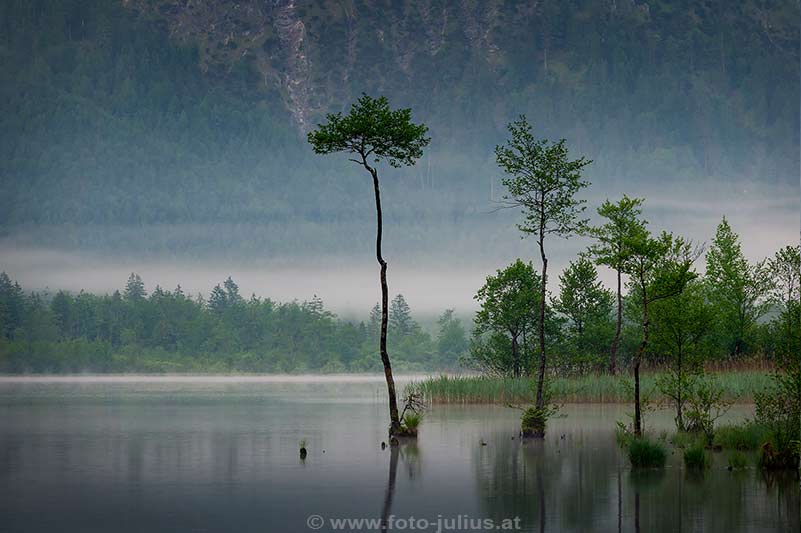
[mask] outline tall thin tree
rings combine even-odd
[[[672,297],[682,293],[686,285],[697,276],[690,268],[701,252],[689,242],[666,232],[655,238],[643,227],[628,238],[626,244],[630,252],[623,266],[623,272],[629,275],[633,295],[640,306],[641,332],[641,340],[633,360],[635,416],[634,421],[634,433],[638,436],[642,436],[642,414],[640,392],[640,367],[644,356],[649,346],[650,335],[649,305],[657,301]]]
[[[627,240],[636,232],[640,230],[646,222],[640,218],[643,199],[624,197],[615,204],[607,200],[597,209],[598,214],[606,220],[602,225],[595,227],[588,227],[587,234],[598,242],[590,246],[590,252],[594,257],[597,264],[606,266],[614,270],[616,274],[616,285],[617,307],[615,333],[610,347],[609,372],[614,375],[617,371],[617,355],[619,347],[623,318],[622,275],[622,270],[630,252],[626,245]]]
[[[318,125],[317,129],[308,133],[308,140],[317,154],[342,152],[354,155],[349,160],[361,166],[370,174],[373,184],[377,222],[376,245],[376,257],[380,267],[381,301],[381,325],[379,347],[388,389],[390,417],[390,435],[399,435],[402,430],[398,412],[396,394],[389,355],[387,349],[388,302],[387,263],[382,254],[382,210],[377,165],[383,161],[395,168],[413,165],[423,155],[423,150],[431,140],[426,135],[429,129],[424,125],[411,122],[411,109],[391,109],[386,97],[373,98],[364,94],[352,106],[350,112],[344,116],[340,113],[328,114],[326,123]]]
[[[590,184],[582,179],[582,170],[592,162],[584,158],[569,160],[565,138],[555,142],[535,138],[526,117],[522,115],[508,126],[510,137],[506,143],[495,147],[496,162],[506,175],[502,181],[508,190],[502,201],[506,207],[521,208],[524,221],[517,226],[524,235],[534,235],[537,239],[542,265],[539,307],[539,346],[540,356],[535,406],[540,411],[544,407],[543,388],[546,365],[545,313],[546,304],[548,259],[545,250],[545,237],[552,234],[565,237],[580,230],[587,223],[581,216],[584,210],[584,201],[576,198],[577,192]],[[542,429],[534,436],[544,437],[544,419]]]

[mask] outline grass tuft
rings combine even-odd
[[[628,439],[627,445],[628,455],[632,466],[636,468],[659,468],[664,466],[667,457],[667,453],[666,449],[662,443],[657,441],[651,441],[646,438],[639,438],[635,437]]]
[[[422,421],[423,415],[419,413],[411,412],[405,415],[403,421],[403,426],[411,432],[416,433],[418,428]]]
[[[708,468],[710,465],[711,461],[704,448],[700,442],[698,442],[693,445],[685,449],[683,456],[685,467],[692,469],[697,469],[702,470]]]
[[[728,456],[728,465],[730,469],[735,470],[743,469],[747,467],[748,461],[746,456],[743,452],[739,451],[732,451]]]

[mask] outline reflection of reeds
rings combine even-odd
[[[498,404],[520,404],[532,401],[531,380],[524,378],[492,377],[476,376],[457,377],[442,376],[411,383],[407,386],[419,393],[430,403],[475,403]],[[577,377],[553,377],[549,383],[554,400],[562,402],[581,403],[625,403],[631,401],[628,376],[624,375],[613,376],[606,374],[591,374]],[[753,392],[765,389],[769,383],[769,371],[744,371],[716,373],[715,375],[729,400],[747,403],[753,402]],[[654,381],[662,372],[652,372],[643,374],[641,386],[644,394],[652,394],[655,401],[661,400]]]

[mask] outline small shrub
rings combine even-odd
[[[696,381],[687,400],[689,407],[686,412],[687,423],[686,427],[687,431],[703,434],[707,440],[707,444],[711,444],[714,437],[714,427],[715,421],[724,415],[728,410],[732,402],[725,397],[725,390],[716,378],[704,378]]]
[[[746,468],[748,462],[746,456],[743,452],[739,451],[734,451],[728,455],[728,463],[729,469],[735,470],[742,469]]]
[[[544,434],[546,422],[546,416],[543,410],[531,407],[524,411],[521,420],[521,429],[524,437],[542,437]]]
[[[631,437],[628,441],[628,453],[629,459],[633,467],[638,468],[656,468],[663,467],[666,461],[667,453],[664,445],[659,442],[654,442],[644,438]]]
[[[683,453],[684,463],[687,468],[702,470],[710,466],[710,460],[706,453],[704,448],[699,442],[694,445],[689,447]]]
[[[423,417],[422,413],[410,412],[405,415],[403,421],[403,425],[407,430],[412,431],[416,433],[418,428],[422,421]]]
[[[401,431],[395,436],[402,437],[417,437],[419,427],[423,419],[423,414],[418,412],[408,412],[403,417],[401,421]]]

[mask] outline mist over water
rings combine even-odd
[[[11,236],[0,241],[0,268],[29,290],[64,290],[109,293],[122,288],[130,272],[141,274],[150,292],[157,285],[170,290],[180,284],[185,293],[208,295],[212,287],[231,275],[245,296],[252,294],[281,301],[306,300],[319,295],[332,311],[363,318],[379,298],[373,238],[374,226],[373,205],[364,205],[364,236],[349,245],[359,250],[354,253],[316,254],[312,251],[317,241],[322,249],[331,229],[321,224],[312,242],[307,242],[294,253],[270,254],[270,250],[235,250],[222,256],[189,257],[186,253],[117,254],[104,251],[37,247],[34,242]],[[416,312],[435,313],[449,307],[465,312],[475,308],[473,296],[486,276],[519,257],[540,264],[534,239],[523,239],[515,226],[517,212],[493,210],[495,205],[488,201],[485,211],[475,217],[476,223],[431,227],[424,237],[425,245],[416,249],[409,245],[404,224],[385,224],[385,255],[389,263],[390,293],[402,293]],[[710,241],[722,216],[726,216],[741,237],[744,254],[753,261],[772,255],[779,248],[798,241],[799,186],[766,186],[758,184],[700,184],[697,190],[684,186],[647,187],[634,182],[627,186],[604,187],[602,183],[591,186],[587,195],[587,213],[591,218],[604,198],[618,199],[623,193],[646,198],[644,213],[653,232],[668,230],[702,244]],[[555,290],[560,270],[590,243],[583,237],[552,238],[545,242],[550,263],[550,287]],[[611,272],[601,267],[600,276],[608,285],[614,280]],[[159,227],[142,230],[157,238]],[[695,267],[702,271],[705,266],[701,257]],[[203,230],[211,234],[217,230],[213,224]],[[282,229],[291,235],[292,227]]]

